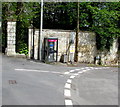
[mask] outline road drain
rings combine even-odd
[[[16,80],[9,80],[9,84],[17,84]]]

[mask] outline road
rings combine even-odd
[[[118,75],[117,68],[95,67],[88,67],[84,66],[80,67],[68,67],[60,65],[51,65],[32,61],[24,59],[8,57],[3,55],[2,58],[2,105],[117,105],[118,103]]]

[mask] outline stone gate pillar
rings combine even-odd
[[[16,22],[14,21],[15,22],[11,21],[8,21],[7,24],[7,54],[8,56],[12,56],[16,55],[16,50],[15,52],[16,48]]]

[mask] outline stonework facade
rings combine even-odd
[[[95,61],[95,56],[96,58],[99,54],[101,58],[101,64],[107,64],[105,65],[116,64],[114,65],[118,64],[117,55],[118,48],[117,45],[118,44],[117,40],[115,40],[112,47],[111,48],[110,52],[104,53],[106,52],[98,52],[98,50],[96,48],[96,37],[95,33],[84,31],[86,32],[81,32],[83,31],[79,32],[79,37],[78,56],[78,61],[84,63],[94,63]],[[42,41],[42,45],[44,44],[43,41],[45,37],[57,37],[59,41],[58,42],[58,61],[60,61],[61,57],[63,54],[67,54],[68,56],[68,61],[70,61],[70,55],[72,54],[74,58],[75,51],[75,32],[70,30],[57,30],[43,29]],[[39,30],[35,28],[34,35],[34,59],[37,59],[38,55],[37,53],[38,49],[38,42]],[[33,46],[31,43],[33,44],[32,39],[29,39],[29,52],[30,54],[30,50],[33,49],[33,47],[30,46]],[[69,44],[71,39],[71,36],[74,41],[74,43],[71,45]],[[31,32],[31,33],[29,32],[29,38],[33,38],[33,33]],[[30,31],[34,31],[31,29],[30,29],[28,30]],[[42,48],[42,54],[44,50]]]
[[[109,52],[103,51],[104,52],[99,52],[96,48],[96,37],[95,33],[91,32],[87,32],[87,31],[84,32],[80,31],[79,34],[78,57],[78,61],[82,63],[94,63],[95,61],[95,57],[100,56],[101,58],[101,64],[108,65],[118,65],[118,40],[115,39],[111,48]],[[73,61],[75,53],[75,38],[76,32],[71,30],[61,30],[43,29],[42,34],[42,48],[41,52],[43,56],[44,50],[44,38],[49,37],[57,37],[58,39],[58,61],[60,61],[62,56],[64,54],[68,56],[68,61]],[[15,56],[16,54],[15,49],[16,51],[16,22],[8,22],[7,25],[7,55],[10,56]],[[39,29],[33,29],[29,28],[28,39],[28,51],[29,49],[28,56],[30,58],[32,57],[37,60],[38,58],[38,45]],[[72,39],[72,44],[70,44],[70,43]]]
[[[97,53],[96,44],[96,38],[95,33],[89,32],[80,32],[79,35],[79,47],[78,45],[79,55],[78,60],[79,62],[92,63],[94,62],[94,56],[95,58],[97,54],[96,51]]]
[[[110,50],[111,51],[107,52],[105,51],[100,53],[101,55],[101,60],[102,64],[107,65],[118,65],[118,41],[116,38],[113,43],[113,45]]]

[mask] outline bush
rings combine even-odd
[[[27,55],[28,53],[28,49],[26,44],[24,43],[22,43],[19,48],[19,52],[20,54],[24,54]]]

